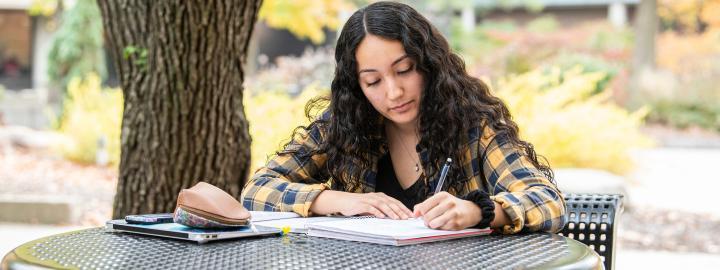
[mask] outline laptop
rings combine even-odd
[[[253,225],[226,229],[201,229],[189,227],[175,223],[166,223],[145,225],[141,224],[129,224],[122,218],[117,220],[111,220],[106,222],[106,227],[112,231],[125,232],[169,238],[194,241],[200,244],[216,240],[249,237],[273,235],[281,234],[281,230],[276,228]]]

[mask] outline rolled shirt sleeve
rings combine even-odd
[[[486,149],[483,159],[483,169],[492,199],[500,205],[510,219],[512,224],[503,227],[502,232],[506,234],[516,233],[522,231],[539,231],[556,232],[561,230],[567,221],[565,216],[566,208],[564,199],[554,183],[548,180],[546,176],[532,164],[528,158],[504,136],[496,136],[492,129],[486,127],[481,145]]]
[[[274,157],[263,167],[256,171],[245,186],[241,194],[243,206],[249,210],[260,211],[294,212],[304,217],[310,216],[310,206],[317,196],[324,190],[330,188],[326,179],[318,179],[320,170],[327,160],[325,155],[311,155],[310,152],[318,147],[321,140],[320,129],[315,125],[311,125],[309,131],[303,131],[280,153]]]

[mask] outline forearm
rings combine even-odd
[[[309,206],[314,199],[328,187],[323,184],[315,184],[293,183],[281,178],[266,177],[252,178],[243,190],[241,197],[242,201],[244,207],[250,210],[261,211],[276,211],[295,212],[303,216],[308,216],[310,213]]]
[[[325,215],[334,214],[340,212],[339,208],[344,192],[332,190],[324,190],[317,196],[310,206],[310,212],[315,215]]]

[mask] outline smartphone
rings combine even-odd
[[[157,214],[152,214],[130,215],[126,216],[125,219],[126,222],[132,224],[142,224],[147,225],[152,224],[169,223],[173,223],[173,213],[159,213]]]

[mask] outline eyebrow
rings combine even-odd
[[[393,61],[394,62],[390,65],[392,66],[396,65],[399,62],[409,57],[407,54],[406,54]],[[373,69],[363,69],[359,71],[358,74],[365,72],[377,72],[377,70]]]

